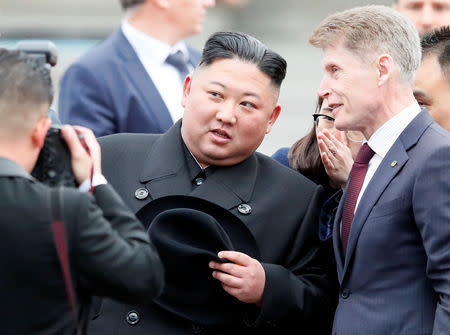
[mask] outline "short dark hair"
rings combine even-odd
[[[254,64],[264,73],[268,75],[271,79],[272,84],[279,88],[286,75],[287,64],[284,58],[270,49],[256,38],[246,34],[238,32],[216,32],[208,38],[205,44],[200,62],[198,67],[211,65],[216,59],[223,58],[237,58],[241,60],[250,62]]]
[[[127,9],[137,5],[141,4],[145,2],[145,0],[120,0],[120,1],[122,8],[123,9]]]
[[[37,120],[39,107],[44,104],[51,105],[53,98],[53,94],[52,81],[50,75],[50,71],[46,64],[42,62],[37,58],[33,58],[18,50],[13,50],[0,48],[0,122],[4,123],[4,127],[7,127],[7,120],[14,120],[16,126],[22,126],[18,123],[25,123],[22,125],[26,128],[26,124]]]
[[[445,78],[450,81],[450,26],[444,26],[440,28],[430,32],[426,34],[422,37],[421,42],[423,58],[430,55],[436,55],[442,72]]]

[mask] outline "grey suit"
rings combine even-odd
[[[74,334],[72,314],[66,293],[64,280],[51,229],[50,188],[36,181],[18,163],[0,157],[0,244],[2,248],[0,285],[1,313],[1,334],[9,335],[52,334]],[[163,280],[163,268],[158,255],[138,221],[114,191],[110,185],[101,185],[94,188],[94,197],[87,193],[82,193],[74,189],[62,189],[62,214],[66,229],[69,259],[71,266],[72,280],[82,319],[86,320],[91,295],[109,296],[131,302],[146,302],[158,295],[162,288]]]
[[[449,133],[437,125],[426,111],[422,111],[405,129],[380,164],[361,199],[352,224],[345,261],[341,257],[340,228],[343,205],[341,200],[335,220],[333,236],[341,292],[338,306],[335,316],[333,334],[358,335],[362,334],[369,335],[394,334],[399,335],[450,334],[450,137]]]
[[[225,167],[216,167],[200,186],[194,187],[185,161],[190,155],[185,153],[178,122],[164,135],[132,134],[117,134],[100,139],[105,174],[135,213],[153,199],[168,195],[185,194],[209,200],[229,210],[243,221],[254,235],[260,249],[263,266],[266,274],[266,284],[261,308],[254,307],[252,316],[238,324],[209,328],[176,317],[153,305],[128,306],[105,300],[99,317],[91,323],[91,334],[110,334],[113,330],[118,334],[188,334],[194,331],[210,334],[263,334],[268,333],[279,334],[298,333],[298,329],[310,326],[328,312],[327,279],[323,264],[322,251],[319,247],[318,234],[318,204],[321,188],[294,171],[281,165],[267,156],[256,153],[237,165]],[[130,325],[125,319],[133,309],[141,319],[134,325]],[[149,194],[147,198],[140,200],[136,198],[135,191],[143,187]],[[252,210],[247,216],[237,210],[240,204],[248,204]]]

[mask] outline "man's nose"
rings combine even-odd
[[[323,98],[327,97],[330,93],[330,90],[328,81],[326,77],[325,76],[323,77],[318,89],[318,93],[319,97]]]
[[[425,6],[422,11],[419,21],[420,26],[425,30],[428,30],[432,28],[433,26],[434,19],[435,13],[432,7],[430,6]]]
[[[216,115],[217,120],[218,120],[224,123],[230,124],[234,124],[236,121],[236,115],[235,106],[232,102],[228,102],[221,105]]]

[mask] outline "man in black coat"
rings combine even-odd
[[[99,139],[103,152],[103,163],[105,174],[134,212],[138,212],[153,200],[172,195],[187,195],[208,200],[228,210],[240,218],[253,234],[260,250],[261,262],[243,253],[225,250],[218,255],[229,262],[209,262],[212,276],[219,281],[225,291],[248,307],[247,312],[241,319],[231,323],[211,324],[210,320],[194,322],[174,314],[155,303],[144,305],[126,305],[105,299],[97,316],[90,324],[90,334],[188,334],[192,332],[207,334],[275,334],[300,333],[314,324],[316,335],[329,316],[328,281],[318,237],[318,204],[321,188],[296,172],[255,151],[276,120],[281,109],[278,103],[279,89],[286,72],[286,60],[252,37],[242,33],[215,33],[206,43],[200,63],[194,73],[185,79],[183,97],[184,117],[163,135],[145,134],[116,134]],[[178,273],[188,279],[190,273]],[[185,308],[190,308],[187,299]]]
[[[36,162],[51,123],[47,113],[53,96],[49,70],[38,61],[18,51],[0,49],[0,243],[2,250],[0,265],[1,334],[12,335],[49,334],[74,334],[75,318],[79,319],[79,329],[83,329],[83,321],[86,321],[92,295],[107,296],[129,302],[147,303],[162,291],[164,272],[159,256],[139,222],[102,175],[101,166],[100,148],[92,132],[84,127],[76,128],[83,135],[92,155],[92,160],[82,145],[72,127],[66,125],[61,131],[71,151],[72,166],[76,180],[83,185],[90,184],[91,166],[93,170],[93,195],[75,189],[63,188],[57,193],[60,197],[67,249],[58,255],[51,224],[57,218],[52,216],[51,188],[37,181],[30,174]],[[59,255],[68,255],[71,275],[65,279],[59,259]],[[71,289],[76,302],[72,311],[68,296]]]

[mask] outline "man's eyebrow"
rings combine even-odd
[[[225,88],[227,87],[223,84],[219,82],[215,81],[211,81],[210,84],[212,84],[220,86],[223,88]]]
[[[261,99],[260,95],[256,94],[258,93],[250,92],[244,92],[243,95],[246,96],[250,96],[254,97],[258,99]],[[222,82],[215,81],[211,81],[210,84],[217,85],[223,88],[223,89],[227,89],[227,86],[221,83]]]
[[[414,90],[413,93],[414,97],[425,98],[427,98],[427,96],[423,91],[419,90]]]

